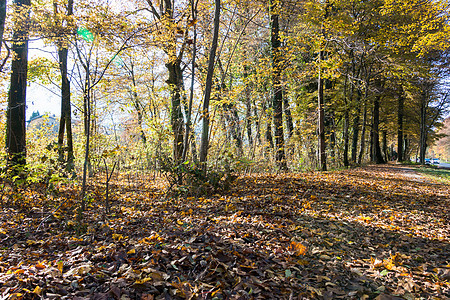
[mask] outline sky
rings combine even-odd
[[[49,113],[54,115],[59,116],[61,110],[60,97],[49,91],[45,88],[35,83],[29,83],[27,90],[27,100],[26,119],[28,120],[34,111],[39,111],[40,114]],[[42,56],[51,59],[53,59],[52,55],[48,52],[53,52],[56,50],[51,47],[45,47],[41,39],[36,41],[30,41],[29,46],[29,60],[37,56]],[[54,89],[57,94],[60,90]]]

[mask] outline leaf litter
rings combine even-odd
[[[449,185],[410,177],[408,171],[396,166],[370,166],[346,171],[250,175],[240,177],[232,189],[225,194],[202,197],[172,198],[164,196],[163,182],[148,180],[143,185],[130,187],[117,177],[111,184],[112,214],[106,217],[102,205],[102,188],[101,183],[91,186],[92,200],[82,223],[75,217],[76,187],[62,186],[50,197],[45,197],[38,191],[29,191],[14,203],[14,192],[4,197],[16,205],[4,206],[1,218],[0,239],[0,298],[7,299],[266,299],[440,299],[450,298]],[[62,203],[61,210],[52,211]]]

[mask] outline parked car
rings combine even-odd
[[[434,165],[440,164],[440,159],[438,158],[433,158],[432,160],[432,164],[436,164]]]
[[[425,158],[425,164],[431,164],[431,159],[429,158]]]

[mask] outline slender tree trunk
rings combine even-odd
[[[385,130],[383,130],[382,135],[382,149],[384,157],[384,158],[386,162],[390,160],[389,157],[388,153],[387,136],[387,131]]]
[[[284,114],[285,116],[286,122],[287,134],[289,139],[292,137],[294,130],[293,120],[290,108],[288,99],[287,97],[283,97]]]
[[[385,163],[381,151],[379,137],[379,125],[380,121],[379,119],[380,101],[381,97],[377,96],[374,100],[373,117],[372,129],[373,135],[373,154],[374,160],[376,164],[380,164]]]
[[[6,16],[7,1],[5,0],[0,0],[0,54],[1,52],[1,47],[3,44],[3,37],[5,24]]]
[[[210,51],[208,64],[208,68],[205,86],[205,91],[203,103],[203,108],[202,115],[203,113],[202,134],[200,150],[200,162],[205,163],[207,159],[208,150],[209,144],[209,125],[210,121],[209,108],[212,86],[212,82],[214,70],[216,52],[218,43],[219,24],[220,14],[220,0],[215,0],[215,10],[214,23],[213,38]]]
[[[146,144],[147,140],[145,133],[143,129],[143,118],[144,112],[136,90],[137,86],[134,72],[134,68],[133,64],[131,64],[130,71],[131,75],[132,83],[131,95],[135,109],[137,114],[138,128],[140,132],[140,138],[144,145]]]
[[[324,81],[322,77],[322,72],[320,64],[324,58],[324,51],[320,49],[319,54],[319,65],[318,88],[318,150],[319,168],[322,172],[327,170],[326,158],[325,133],[325,123],[324,100],[324,86],[323,88]]]
[[[287,168],[285,153],[283,123],[283,93],[281,79],[281,66],[282,62],[280,49],[281,45],[279,34],[279,29],[278,0],[273,0],[271,7],[271,34],[272,56],[272,66],[273,70],[272,77],[273,90],[274,94],[273,101],[273,117],[275,129],[275,160],[278,168],[285,171]]]
[[[86,141],[85,148],[85,154],[83,168],[82,188],[81,203],[81,212],[84,212],[86,208],[85,201],[86,192],[87,188],[87,172],[90,165],[90,158],[89,160],[90,152],[90,141],[91,133],[90,135],[91,112],[91,102],[90,95],[91,91],[90,86],[90,70],[87,66],[86,73],[86,79],[84,95],[84,101],[86,109],[85,114],[85,121],[86,119],[85,130]]]
[[[245,94],[246,114],[246,128],[247,136],[250,147],[253,145],[252,126],[251,102],[250,92],[250,88],[248,85],[248,67],[246,63],[244,66],[244,81],[246,85],[245,90]]]
[[[343,162],[345,167],[348,167],[349,165],[348,153],[349,151],[349,126],[350,120],[348,108],[345,108],[344,117],[344,124],[343,133],[344,145]]]
[[[261,118],[263,114],[261,112],[258,118],[258,109],[255,103],[255,101],[253,101],[253,114],[255,118],[256,136],[256,141],[258,141],[258,145],[261,145],[262,141],[261,140],[261,133],[260,118]]]
[[[362,159],[365,149],[365,135],[367,123],[367,108],[366,103],[364,103],[363,116],[362,126],[361,137],[360,149],[358,157],[358,164],[360,164],[362,163]]]
[[[197,30],[196,23],[194,23],[193,32],[192,56],[191,71],[192,75],[191,76],[191,80],[190,93],[188,107],[188,111],[186,117],[186,127],[184,141],[184,146],[183,150],[182,161],[185,161],[188,152],[189,146],[190,135],[191,125],[191,120],[193,100],[194,89],[195,79],[195,72],[197,40]],[[193,21],[197,18],[197,8],[195,3],[195,6],[193,2],[198,3],[197,1],[191,0],[191,13]],[[192,148],[193,154],[196,149]]]
[[[29,11],[26,9],[20,13],[26,14],[25,25],[23,21],[14,23],[13,43],[12,48],[13,58],[11,66],[11,74],[10,87],[8,95],[7,122],[6,144],[8,156],[8,160],[11,165],[24,165],[26,162],[26,132],[25,119],[26,97],[28,62],[28,29]],[[13,2],[19,9],[28,8],[31,4],[31,0],[17,0]]]
[[[426,94],[424,91],[421,96],[421,100],[420,119],[420,133],[419,152],[420,162],[421,164],[425,164],[425,159],[427,144],[427,126],[426,122],[427,118],[427,107]]]
[[[239,124],[239,118],[237,110],[235,106],[236,105],[229,103],[231,104],[226,104],[223,106],[225,119],[228,126],[224,126],[224,129],[231,134],[232,139],[235,141],[235,145],[237,149],[239,155],[241,155],[243,151],[242,146],[242,139],[241,130]],[[223,87],[221,91],[225,91]]]
[[[357,158],[357,148],[358,144],[359,130],[361,110],[359,106],[358,107],[356,113],[353,119],[353,127],[352,145],[351,156],[351,161],[356,164]],[[357,101],[358,105],[361,99],[361,94],[359,90],[358,89],[356,103]]]
[[[264,103],[263,106],[263,111],[264,109],[267,113],[267,118],[265,134],[266,144],[266,153],[268,153],[269,149],[273,149],[274,147],[274,145],[272,135],[272,117],[271,113],[272,109],[272,104],[269,100],[268,103],[268,107],[267,109]]]
[[[59,161],[68,163],[66,167],[69,171],[73,170],[74,163],[73,139],[71,121],[71,106],[70,83],[68,76],[68,43],[65,41],[63,36],[57,42],[59,66],[61,77],[61,113],[58,137],[58,147]],[[66,15],[69,16],[73,14],[73,0],[69,0],[67,4]],[[65,158],[64,151],[65,153],[64,144],[64,138],[65,130],[67,137],[67,161]],[[56,17],[58,14],[58,6],[56,0],[54,3],[54,11]],[[59,26],[63,26],[65,24],[56,24]]]
[[[397,149],[398,161],[400,162],[404,160],[404,155],[403,157],[404,152],[403,145],[403,127],[404,107],[404,99],[403,90],[402,93],[398,98],[398,106],[397,123],[398,127],[397,140]]]

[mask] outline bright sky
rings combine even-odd
[[[45,88],[39,85],[34,83],[30,83],[27,89],[27,100],[26,119],[28,120],[31,115],[34,111],[39,111],[41,115],[46,112],[59,116],[61,109],[60,97],[52,93]],[[50,47],[44,47],[43,41],[37,40],[39,41],[30,41],[29,46],[29,61],[34,57],[41,56],[53,59],[50,53],[39,50],[37,49],[44,49],[48,51],[56,51]],[[60,92],[55,89],[56,94]]]

